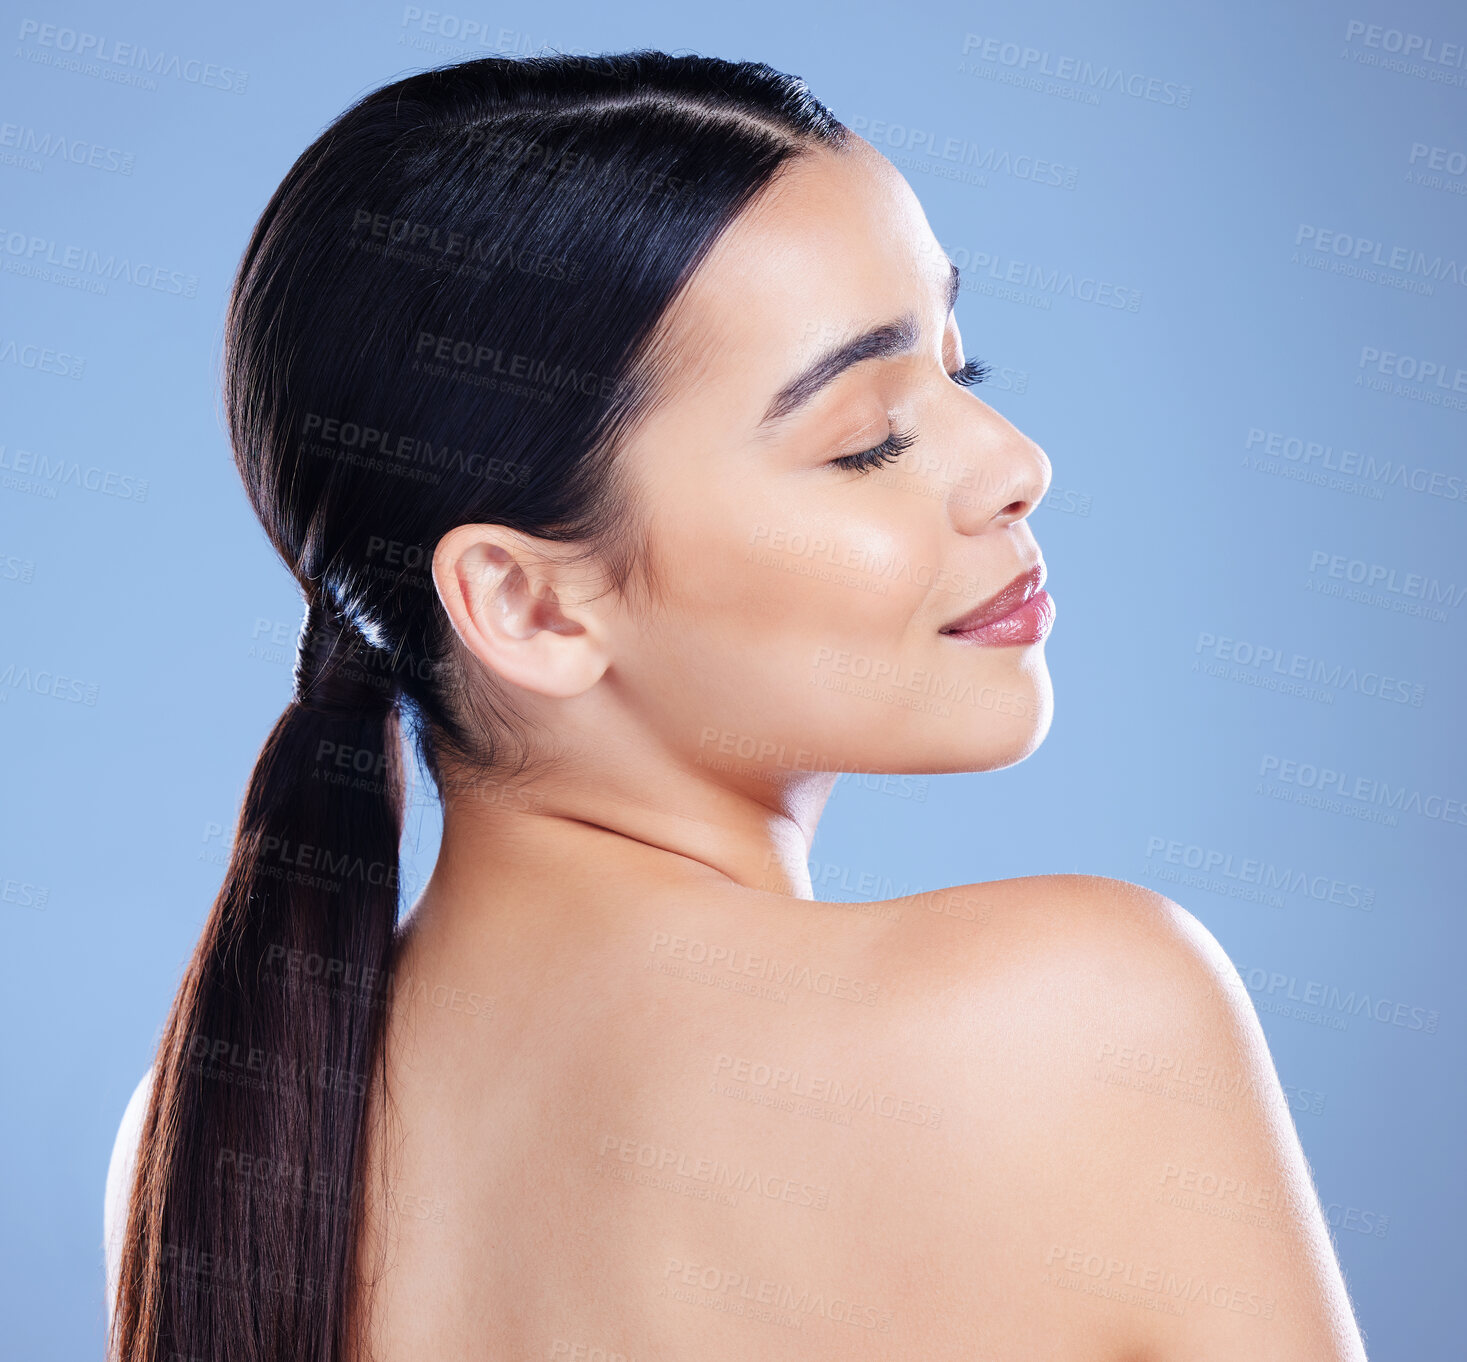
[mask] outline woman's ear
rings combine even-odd
[[[448,531],[436,545],[432,567],[436,590],[463,645],[499,678],[530,691],[562,699],[581,694],[595,684],[610,663],[608,632],[598,604],[610,598],[589,564],[569,558],[566,545],[529,536],[498,524],[465,524]]]

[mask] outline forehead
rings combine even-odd
[[[684,394],[711,386],[742,389],[765,400],[800,364],[845,338],[945,297],[950,267],[910,186],[890,162],[854,134],[846,151],[819,150],[798,156],[718,239],[668,316],[666,336],[681,368],[672,386]]]

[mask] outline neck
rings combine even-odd
[[[560,886],[575,894],[614,878],[651,887],[717,882],[798,899],[814,899],[807,861],[817,825],[836,778],[835,772],[763,771],[735,778],[700,768],[649,774],[618,765],[591,773],[547,772],[514,780],[460,770],[445,771],[443,836],[429,891],[434,899],[474,901],[530,888],[540,900]]]

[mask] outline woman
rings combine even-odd
[[[109,1206],[117,1358],[773,1358],[1360,1359],[1364,1353],[1302,1154],[1247,994],[1214,939],[1180,907],[1145,889],[1100,877],[1038,876],[907,896],[860,915],[812,896],[807,856],[835,772],[980,772],[1017,763],[1048,731],[1052,702],[1042,645],[1054,615],[1029,517],[1050,482],[1045,453],[969,391],[986,369],[964,357],[953,312],[957,280],[903,177],[793,79],[761,65],[641,52],[617,56],[477,60],[405,78],[360,100],[302,155],[268,205],[245,252],[227,318],[226,403],[236,461],[258,516],[307,597],[294,696],[265,744],[246,793],[224,884],[113,1153]],[[405,796],[400,715],[444,802],[444,840],[430,883],[398,924],[397,850]]]

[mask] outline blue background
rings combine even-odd
[[[236,803],[259,745],[287,699],[300,600],[246,506],[217,415],[222,306],[249,229],[285,170],[326,122],[365,91],[418,67],[491,51],[681,49],[765,61],[796,74],[906,172],[943,244],[972,280],[957,310],[968,350],[1011,372],[981,394],[1048,450],[1056,487],[1034,518],[1060,614],[1049,648],[1057,717],[1042,749],[1008,772],[899,781],[843,777],[814,846],[817,895],[858,900],[989,878],[1074,870],[1148,883],[1198,915],[1245,973],[1290,1098],[1373,1358],[1461,1357],[1463,1050],[1463,592],[1467,406],[1463,282],[1467,67],[1442,62],[1441,44],[1467,42],[1467,20],[1446,5],[1158,4],[746,4],[695,15],[665,3],[280,4],[6,6],[0,34],[0,723],[4,733],[0,1164],[6,1175],[0,1297],[9,1355],[37,1359],[100,1356],[103,1328],[101,1197],[111,1142],[217,886]],[[1439,619],[1325,592],[1332,557],[1440,581]],[[159,267],[162,289],[111,279],[100,293],[25,271],[72,246]],[[137,86],[105,77],[137,73],[63,51],[80,33],[163,52],[180,67]],[[1419,797],[1420,809],[1338,798],[1318,808],[1291,762]],[[1370,351],[1440,364],[1445,382],[1401,389]],[[432,866],[435,817],[419,806],[410,821],[410,887]],[[1268,686],[1298,655],[1337,673],[1304,696]],[[1330,446],[1335,466],[1372,458],[1373,476],[1320,473],[1287,439]],[[1252,891],[1252,862],[1307,876],[1306,888]],[[1365,695],[1350,675],[1404,679],[1410,702]],[[48,137],[98,149],[96,166],[35,150]],[[1392,69],[1405,33],[1431,39],[1430,58]],[[1035,158],[1066,168],[1058,187],[1034,178]],[[1337,233],[1322,253],[1297,243]]]

